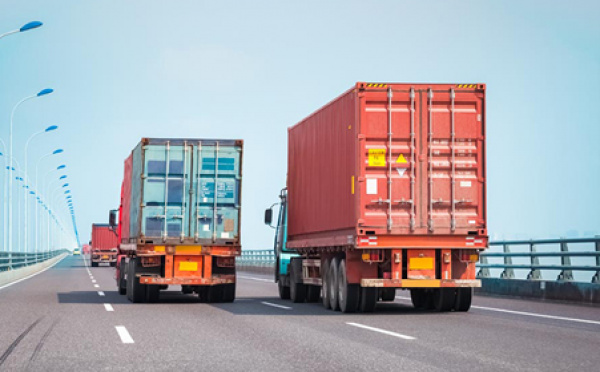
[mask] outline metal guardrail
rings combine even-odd
[[[47,252],[30,253],[18,252],[0,252],[0,272],[13,270],[35,264],[42,262],[55,257],[61,254],[69,252],[68,250],[64,249],[60,250],[56,250]]]
[[[529,270],[527,277],[528,280],[543,280],[541,270],[556,270],[561,271],[557,277],[556,281],[573,281],[573,271],[577,271],[596,272],[592,279],[592,283],[600,283],[600,236],[592,238],[553,239],[525,240],[504,241],[490,242],[490,246],[502,246],[504,252],[486,252],[480,256],[481,260],[478,266],[480,270],[477,277],[484,278],[490,278],[490,269],[494,268],[503,270],[499,277],[505,279],[515,279],[515,270],[522,269]],[[595,257],[595,265],[571,265],[571,257]],[[569,244],[582,244],[585,243],[593,243],[595,247],[595,251],[569,251]],[[545,257],[560,257],[561,261],[561,265],[545,264],[541,264],[539,259]],[[537,248],[544,245],[559,245],[561,251],[547,252],[538,252]],[[530,264],[513,264],[512,258],[517,257],[528,257]],[[528,252],[511,252],[511,246],[528,246]],[[488,263],[490,257],[503,257],[503,263]]]
[[[237,260],[237,265],[255,267],[273,267],[275,263],[275,257],[274,252],[271,248],[271,250],[243,250],[241,256]]]
[[[490,247],[499,246],[503,247],[503,252],[483,252],[480,256],[480,262],[476,265],[480,269],[477,275],[478,278],[491,278],[490,269],[503,269],[500,278],[507,279],[515,279],[515,270],[524,269],[529,271],[527,280],[542,280],[542,270],[556,270],[560,271],[556,281],[573,281],[573,271],[595,272],[591,283],[600,283],[600,236],[593,238],[553,239],[527,240],[502,241],[490,242]],[[238,261],[238,265],[252,267],[266,267],[273,266],[275,262],[274,250],[244,250]],[[571,257],[595,257],[596,265],[571,265]],[[594,243],[595,251],[569,251],[568,244],[581,244],[584,243]],[[547,264],[541,264],[539,259],[545,257],[560,257],[561,265]],[[538,252],[537,248],[542,245],[559,245],[561,251],[545,252]],[[513,264],[512,259],[518,257],[528,257],[530,264]],[[511,246],[524,246],[528,246],[528,252],[511,252]],[[503,257],[503,263],[489,263],[489,258]]]

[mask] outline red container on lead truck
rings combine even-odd
[[[90,258],[91,266],[96,267],[101,263],[107,263],[111,266],[115,266],[117,261],[118,248],[117,250],[118,242],[117,232],[108,225],[106,224],[92,224],[92,239],[90,243],[91,247]]]
[[[120,294],[126,294],[131,302],[155,302],[159,296],[159,290],[172,285],[181,285],[183,293],[197,293],[201,299],[210,302],[234,302],[236,281],[235,258],[241,251],[240,222],[241,208],[242,154],[243,142],[239,140],[143,138],[125,161],[118,226],[119,250],[116,278]],[[116,226],[116,211],[111,211],[110,226]]]
[[[320,285],[324,307],[347,312],[373,310],[377,301],[393,301],[396,289],[410,289],[414,306],[422,308],[435,308],[440,311],[466,311],[470,307],[472,288],[480,286],[475,267],[480,251],[487,248],[485,152],[485,84],[417,84],[357,83],[354,87],[288,130],[288,170],[287,187],[282,193],[275,249],[277,253],[277,276],[281,298],[290,297],[297,302],[318,300]],[[271,222],[272,211],[268,210],[264,221]]]

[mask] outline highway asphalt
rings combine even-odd
[[[440,371],[594,371],[600,364],[600,311],[598,307],[477,296],[469,313],[439,313],[414,310],[410,304],[408,292],[398,291],[396,302],[379,304],[375,313],[347,315],[326,310],[319,304],[296,304],[278,299],[276,286],[270,276],[245,272],[238,273],[238,289],[236,302],[228,304],[200,304],[194,295],[183,295],[174,288],[161,293],[161,302],[156,304],[132,304],[117,293],[111,267],[88,268],[81,256],[69,256],[52,268],[29,279],[0,289],[0,371],[167,371],[189,370],[198,371]]]

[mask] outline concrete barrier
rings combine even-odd
[[[23,279],[36,274],[52,266],[67,256],[69,254],[65,253],[55,257],[43,262],[13,270],[0,272],[0,289],[4,286]]]
[[[476,294],[485,295],[497,295],[528,298],[593,304],[600,304],[600,284],[579,282],[561,281],[528,280],[510,279],[487,278],[482,278],[482,287],[474,289]]]

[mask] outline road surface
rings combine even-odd
[[[470,313],[439,313],[414,310],[408,299],[408,292],[399,291],[395,302],[379,304],[375,313],[347,315],[326,310],[320,304],[295,304],[278,299],[276,286],[270,276],[239,272],[236,302],[228,304],[199,304],[196,297],[172,290],[161,292],[161,302],[157,304],[132,304],[116,292],[113,267],[88,268],[81,256],[69,256],[50,269],[27,280],[0,289],[0,371],[63,371],[133,370],[156,371],[170,370],[219,371],[400,371],[404,370],[421,371],[521,371],[598,370],[600,363],[600,308],[595,307],[476,296]]]

